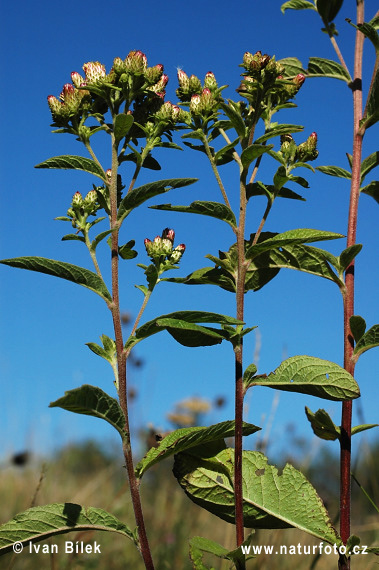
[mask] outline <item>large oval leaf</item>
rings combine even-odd
[[[269,465],[266,457],[261,452],[244,451],[242,465],[244,526],[250,528],[282,528],[295,527],[331,544],[343,544],[332,525],[322,501],[316,491],[302,473],[287,463],[280,476],[276,467]],[[235,502],[233,482],[234,476],[234,449],[228,448],[220,451],[213,457],[204,458],[196,453],[196,449],[186,453],[181,453],[175,456],[174,475],[188,496],[197,504],[226,521],[235,524]]]
[[[285,360],[281,364],[275,371],[266,376],[266,375],[255,377],[249,382],[249,387],[256,385],[265,386],[279,390],[303,393],[330,400],[349,400],[359,397],[360,393],[358,385],[352,376],[345,370],[336,363],[310,356],[304,355],[298,355]]]
[[[151,448],[144,457],[137,465],[135,470],[137,477],[141,478],[146,471],[155,464],[170,456],[187,450],[197,446],[231,437],[234,437],[235,425],[235,421],[227,421],[206,427],[194,427],[177,429],[162,439],[157,447]],[[254,425],[244,422],[242,430],[245,436],[252,434],[262,429]]]
[[[106,181],[106,177],[102,168],[91,159],[84,157],[72,155],[63,155],[61,156],[53,157],[43,162],[36,165],[35,168],[56,169],[69,169],[82,170],[99,177],[102,181]]]
[[[75,413],[94,416],[105,420],[113,426],[120,434],[123,439],[125,436],[125,416],[118,402],[98,387],[88,385],[84,385],[80,387],[66,392],[64,396],[55,401],[50,403],[49,407],[58,407]]]
[[[14,543],[18,542],[24,545],[41,541],[53,536],[70,532],[88,530],[112,531],[123,535],[137,543],[135,535],[124,523],[109,513],[99,508],[90,507],[86,508],[78,504],[68,503],[58,503],[31,508],[17,515],[10,521],[0,526],[0,555],[5,554],[12,551]]]
[[[132,190],[124,197],[119,206],[118,215],[118,219],[122,220],[129,214],[131,210],[137,207],[150,198],[160,194],[165,193],[172,189],[188,186],[199,180],[195,178],[179,178],[177,179],[169,179],[161,180],[145,184]]]
[[[33,256],[34,257],[23,257],[0,260],[0,263],[14,267],[38,272],[62,278],[83,286],[93,291],[102,297],[106,302],[113,300],[103,280],[98,275],[87,269],[68,263],[51,259]]]
[[[205,215],[227,222],[233,229],[237,225],[235,216],[231,209],[219,202],[203,201],[194,201],[188,206],[165,204],[150,206],[151,209],[189,213]]]

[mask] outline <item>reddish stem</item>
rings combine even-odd
[[[355,49],[353,92],[354,119],[353,156],[350,200],[347,235],[347,247],[354,245],[356,241],[356,234],[361,172],[362,146],[363,135],[359,130],[359,122],[362,117],[362,73],[363,45],[364,35],[357,30]],[[340,534],[345,545],[350,535],[351,492],[351,440],[352,400],[342,403],[341,437],[340,441],[341,451],[340,474],[341,478],[340,487]],[[355,363],[352,359],[354,347],[354,341],[351,334],[349,322],[354,313],[354,260],[346,270],[345,277],[344,308],[344,368],[353,376]],[[357,24],[364,22],[364,5],[363,0],[357,2]],[[348,570],[350,566],[350,560],[340,556],[339,565],[340,570]]]

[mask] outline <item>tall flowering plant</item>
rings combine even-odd
[[[154,564],[145,527],[140,491],[141,478],[150,467],[175,454],[174,476],[191,500],[227,522],[235,524],[237,549],[231,551],[209,540],[197,537],[190,540],[190,555],[194,568],[204,570],[203,552],[211,552],[231,562],[237,569],[245,568],[253,533],[246,535],[244,529],[296,527],[338,548],[340,568],[350,566],[346,547],[360,544],[356,536],[350,539],[345,521],[338,534],[316,490],[301,472],[288,463],[281,474],[262,452],[243,450],[243,437],[257,432],[261,428],[243,421],[243,401],[248,390],[260,386],[343,402],[344,415],[360,392],[352,373],[359,355],[377,344],[378,324],[366,333],[364,320],[346,309],[345,332],[350,356],[344,368],[313,355],[296,355],[283,361],[274,372],[259,375],[255,362],[246,365],[243,350],[244,338],[256,327],[245,322],[245,294],[260,290],[285,267],[315,275],[337,285],[344,299],[349,299],[349,277],[354,259],[360,250],[352,236],[339,256],[309,244],[343,237],[334,232],[304,228],[290,229],[281,233],[264,231],[267,219],[277,199],[302,200],[300,192],[310,184],[297,170],[315,172],[312,163],[318,156],[316,131],[304,137],[301,125],[276,122],[276,113],[296,107],[293,101],[307,77],[314,75],[338,76],[342,70],[324,60],[311,61],[306,70],[296,58],[277,59],[260,51],[243,54],[241,80],[237,88],[237,100],[225,98],[214,74],[208,71],[204,79],[178,71],[177,105],[164,100],[168,79],[161,64],[149,67],[146,57],[141,51],[131,51],[124,60],[116,57],[109,73],[99,61],[83,64],[84,77],[75,71],[58,98],[48,96],[55,132],[72,134],[86,147],[88,157],[66,155],[50,158],[36,167],[83,170],[101,180],[84,194],[75,191],[66,214],[56,219],[70,223],[76,233],[65,235],[63,239],[81,241],[87,248],[94,270],[36,256],[2,260],[3,264],[57,276],[83,286],[100,296],[110,311],[115,337],[101,336],[102,345],[88,343],[90,350],[110,363],[114,376],[115,394],[110,395],[97,387],[85,385],[70,391],[50,406],[98,417],[110,423],[120,435],[137,528],[133,530],[105,510],[64,503],[31,508],[0,528],[0,548],[7,553],[16,540],[38,542],[49,536],[80,528],[114,531],[126,535],[140,551],[145,567],[152,570]],[[128,411],[127,364],[134,347],[144,339],[165,330],[178,342],[186,347],[212,346],[226,341],[233,348],[235,375],[230,381],[235,393],[235,419],[206,427],[192,427],[175,430],[150,449],[136,466],[133,459]],[[144,297],[129,337],[122,338],[119,292],[119,263],[136,258],[135,240],[120,244],[120,231],[130,213],[154,196],[194,183],[194,178],[166,179],[135,186],[142,167],[154,170],[159,166],[152,154],[157,147],[179,148],[173,138],[176,131],[183,131],[183,145],[206,155],[222,197],[220,202],[197,200],[188,205],[161,204],[154,209],[210,216],[225,224],[233,240],[228,250],[206,255],[212,265],[198,269],[183,278],[165,274],[177,269],[187,246],[174,244],[175,231],[166,227],[159,236],[143,240],[149,262],[138,264],[145,274],[145,284],[137,286]],[[188,285],[213,285],[233,294],[236,310],[234,316],[195,310],[182,310],[162,315],[141,324],[146,306],[157,285],[165,281]],[[340,440],[344,466],[351,435],[372,426],[335,426],[325,410],[306,413],[314,432],[321,438]],[[290,0],[282,8],[312,8],[320,13],[332,40],[336,34],[332,23],[342,3],[338,0],[326,4]],[[102,130],[110,137],[112,163],[104,167],[92,148],[91,137]],[[378,98],[373,80],[366,115],[357,127],[356,137],[363,138],[364,130],[377,121]],[[237,208],[233,211],[230,188],[224,182],[219,168],[228,163],[234,164],[239,197]],[[247,228],[247,211],[256,196],[264,196],[267,202],[258,228]],[[106,284],[97,251],[101,243],[109,252],[111,283]],[[270,181],[257,180],[261,160],[270,160],[275,167]],[[376,43],[376,29],[373,24],[358,24],[358,30]],[[317,167],[327,174],[342,175],[337,167]],[[120,173],[123,166],[131,166],[127,183]],[[104,222],[108,226],[95,236],[93,226]],[[358,150],[354,148],[352,180],[358,176],[354,166]],[[228,447],[224,439],[234,437],[234,448]],[[349,494],[342,488],[343,502]]]

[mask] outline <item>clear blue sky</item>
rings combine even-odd
[[[52,156],[85,152],[70,135],[53,135],[50,128],[51,118],[46,99],[49,94],[58,95],[74,70],[81,72],[83,62],[100,60],[109,70],[116,55],[124,58],[132,48],[145,51],[150,66],[161,62],[170,78],[166,99],[176,103],[176,68],[202,77],[211,69],[220,83],[231,85],[226,95],[235,98],[241,70],[238,66],[245,51],[275,54],[277,58],[297,56],[306,67],[309,56],[335,58],[327,36],[320,32],[321,22],[313,11],[280,13],[281,1],[260,2],[243,0],[234,6],[224,1],[163,2],[78,1],[29,3],[24,0],[3,6],[1,45],[3,76],[1,94],[2,124],[1,259],[33,254],[58,259],[92,268],[82,243],[59,241],[70,229],[53,218],[65,214],[75,191],[87,192],[95,180],[81,172],[34,170],[34,165]],[[85,342],[97,342],[102,332],[112,336],[110,315],[101,300],[86,289],[55,278],[1,266],[0,458],[26,447],[44,454],[69,441],[88,437],[117,438],[106,422],[47,407],[67,390],[88,382],[114,394],[110,367],[86,348]],[[249,325],[258,325],[261,337],[259,373],[270,372],[278,366],[283,357],[304,353],[342,363],[342,305],[339,290],[331,282],[284,269],[264,290],[247,295],[246,318]],[[208,416],[209,423],[233,418],[233,354],[229,345],[197,349],[182,348],[166,332],[141,343],[135,353],[145,361],[143,368],[130,371],[130,381],[139,393],[131,412],[135,427],[151,423],[163,430],[169,426],[165,416],[177,401],[195,394],[212,400],[219,395],[228,399],[225,408]],[[135,268],[135,262],[146,263],[143,238],[153,238],[167,226],[175,228],[178,242],[188,245],[178,277],[208,264],[203,255],[228,249],[234,236],[223,223],[207,218],[148,210],[145,205],[132,216],[123,231],[124,240],[135,239],[139,257],[122,265],[122,308],[136,316],[143,295],[132,285],[144,282],[142,271]],[[300,108],[284,112],[278,120],[304,125],[304,133],[294,137],[299,144],[314,130],[318,133],[320,155],[315,165],[337,164],[347,169],[346,152],[351,152],[351,93],[343,82],[328,80],[307,80],[296,100]],[[265,229],[278,232],[301,226],[345,233],[349,190],[345,180],[304,172],[312,187],[304,192],[307,202],[278,201]],[[378,283],[378,204],[365,195],[360,202],[358,240],[365,245],[357,263],[356,314],[362,315],[370,326],[379,321]],[[196,199],[221,200],[209,166],[201,153],[160,150],[156,154],[163,167],[161,172],[145,171],[140,183],[163,178],[192,176],[201,179],[197,184],[151,201],[187,204]],[[200,309],[234,315],[234,295],[214,289],[161,284],[148,307],[143,320],[178,309]],[[287,441],[281,436],[286,424],[295,423],[298,436],[313,436],[303,411],[306,404],[314,411],[323,406],[339,424],[340,404],[281,392],[271,434],[274,451]],[[365,423],[379,423],[377,385],[379,350],[364,354],[356,369]],[[246,420],[265,427],[275,392],[258,387],[247,399]],[[344,57],[352,68],[354,30],[343,20],[354,17],[355,2],[347,2],[336,21]],[[265,205],[260,198],[249,208],[248,231],[255,232]],[[376,150],[377,126],[369,130],[365,140],[364,157]],[[225,182],[237,198],[236,170],[231,166],[224,169]],[[275,164],[265,159],[259,179],[270,182]],[[253,362],[254,334],[246,341],[245,364]],[[338,254],[345,248],[345,241],[326,242],[325,247]],[[373,48],[365,42],[366,69],[372,69]],[[377,2],[367,0],[367,16],[372,18]],[[367,181],[375,179],[375,170]]]

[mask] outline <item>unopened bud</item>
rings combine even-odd
[[[169,261],[174,264],[179,262],[179,261],[183,255],[186,248],[187,247],[183,244],[179,244],[172,252],[170,256]]]
[[[157,65],[146,69],[144,76],[148,83],[152,85],[156,84],[161,78],[163,73],[163,67],[162,63]]]
[[[189,89],[190,93],[194,94],[199,93],[202,89],[201,81],[200,80],[197,76],[193,75],[191,75],[189,79]]]
[[[169,228],[165,228],[162,233],[162,239],[169,239],[173,244],[175,236],[175,232],[174,230]]]
[[[145,54],[139,50],[135,51],[131,51],[126,58],[124,63],[126,71],[134,73],[144,73],[147,68],[147,59]]]
[[[97,199],[97,194],[96,190],[90,190],[84,199],[84,203],[87,204],[93,204]]]
[[[81,194],[78,190],[74,195],[72,199],[72,207],[81,207],[83,203],[83,199]]]
[[[218,87],[217,82],[215,76],[213,72],[209,71],[205,76],[204,82],[204,86],[205,88],[209,88],[210,90],[214,90]]]
[[[188,91],[189,87],[189,79],[187,75],[183,70],[179,69],[178,68],[177,75],[180,88],[184,91]]]
[[[192,95],[190,103],[190,109],[191,113],[196,114],[194,115],[199,114],[201,105],[201,99],[199,95],[197,94],[193,94],[195,95]]]
[[[80,87],[85,86],[85,81],[83,77],[77,72],[72,72],[71,75],[72,82],[75,87],[78,88]]]
[[[88,62],[83,65],[83,69],[85,73],[86,77],[86,84],[95,84],[103,81],[106,76],[105,66],[99,62]]]

